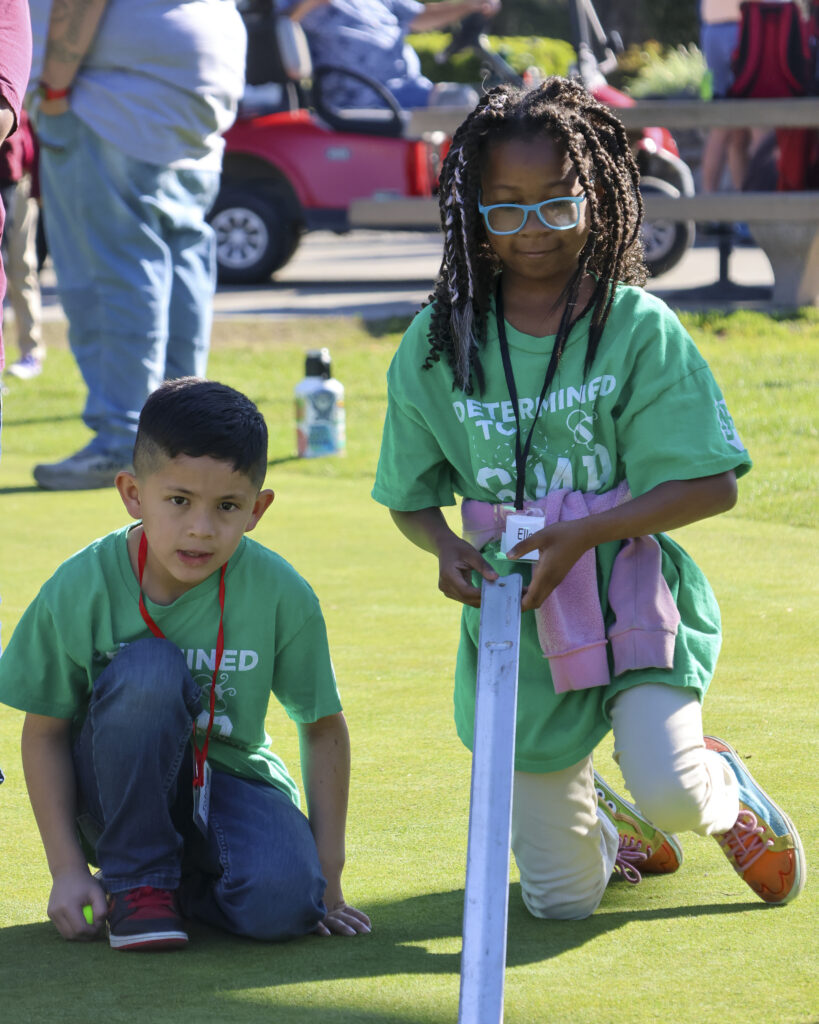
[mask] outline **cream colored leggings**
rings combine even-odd
[[[737,781],[718,755],[704,747],[700,702],[689,691],[661,684],[644,684],[622,692],[613,702],[611,712],[614,740],[614,759],[618,763],[634,803],[653,824],[667,832],[691,831],[704,835],[726,831],[734,825],[739,810]],[[618,847],[617,830],[606,816],[598,812],[591,756],[562,771],[543,774],[515,772],[512,823],[512,848],[519,869],[523,901],[533,916],[560,919],[582,919],[592,914],[600,902],[613,869]]]

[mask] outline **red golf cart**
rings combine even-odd
[[[333,102],[331,77],[342,69],[330,66],[313,68],[301,26],[275,14],[267,5],[243,11],[248,30],[248,94],[236,122],[227,134],[221,190],[209,218],[217,234],[218,280],[229,285],[264,282],[293,257],[304,231],[327,230],[339,233],[350,231],[349,208],[357,200],[382,200],[386,217],[378,226],[384,230],[408,228],[404,220],[389,221],[390,199],[430,199],[434,193],[438,169],[449,140],[442,132],[409,137],[410,112],[402,110],[388,90],[364,75],[344,69],[343,73],[366,83],[382,105],[363,110],[340,109]],[[578,65],[576,72],[597,98],[616,107],[634,102],[605,82],[606,63],[615,60],[616,41],[605,36],[589,0],[575,0],[572,7]],[[667,130],[652,127],[635,136],[635,153],[643,179],[642,187],[672,194],[693,194],[693,179]],[[694,223],[648,222],[643,233],[651,274],[660,275],[676,263],[693,242]],[[480,15],[465,19],[449,50],[472,47],[481,57],[489,82],[508,81],[523,84],[519,75],[489,47]]]

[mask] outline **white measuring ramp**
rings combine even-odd
[[[483,581],[482,588],[476,699],[460,985],[459,1024],[498,1024],[502,1021],[506,952],[512,796],[518,673],[522,577],[516,573],[493,582]]]

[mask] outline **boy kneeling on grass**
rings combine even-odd
[[[352,935],[370,931],[368,916],[344,903],[341,886],[349,776],[349,744],[318,600],[309,585],[278,555],[247,537],[275,498],[263,485],[267,463],[267,429],[262,415],[247,397],[219,383],[185,377],[165,384],[150,396],[143,409],[134,451],[134,472],[120,472],[115,484],[134,523],[94,542],[63,563],[25,612],[0,661],[0,700],[26,712],[22,740],[23,767],[53,881],[47,913],[65,939],[91,939],[107,924],[111,946],[121,950],[175,948],[188,943],[183,918],[196,919],[239,935],[276,941],[309,933]],[[298,727],[309,821],[298,808],[298,791],[281,760],[270,749],[264,725],[271,689]],[[92,878],[89,861],[102,869]]]

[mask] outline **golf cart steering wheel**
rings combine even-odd
[[[335,130],[394,137],[402,135],[406,124],[407,116],[390,90],[380,83],[366,75],[349,68],[327,64],[323,64],[313,69],[312,99],[317,113]],[[333,91],[327,89],[327,79],[334,74],[363,83],[384,102],[384,108],[368,108],[364,111],[356,109],[347,109],[333,105],[324,93]]]

